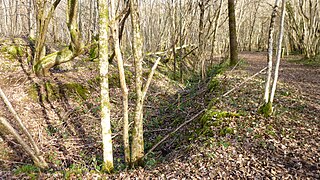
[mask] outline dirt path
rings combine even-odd
[[[282,59],[280,66],[279,77],[279,81],[287,84],[299,90],[301,94],[302,99],[306,101],[306,103],[310,104],[313,109],[320,113],[320,67],[314,67],[298,64],[288,62],[287,59]],[[247,71],[252,72],[256,72],[263,68],[267,65],[267,53],[263,52],[244,52],[239,56],[246,60],[249,64],[247,67]]]

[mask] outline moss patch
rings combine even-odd
[[[228,134],[232,134],[234,133],[234,129],[233,128],[229,126],[229,124],[233,117],[239,117],[241,116],[237,113],[222,111],[217,111],[213,108],[212,108],[205,113],[200,120],[202,127],[197,131],[197,135],[209,137],[207,136],[212,136],[216,133],[218,133],[222,136],[224,136]],[[219,132],[215,132],[214,129],[217,129],[218,131]]]
[[[89,54],[90,60],[92,60],[97,59],[99,54],[98,47],[99,46],[94,46],[89,50]]]
[[[272,104],[273,103],[269,102],[264,104],[258,109],[258,113],[264,115],[266,117],[272,116],[271,115],[273,111]]]
[[[212,92],[218,89],[220,85],[220,81],[218,79],[214,78],[213,78],[209,81],[208,85],[208,89],[211,93]]]
[[[66,91],[65,92],[68,94],[72,96],[76,95],[80,97],[84,100],[86,100],[88,97],[89,92],[82,84],[76,83],[68,83],[63,85],[62,84],[62,88]]]
[[[60,85],[48,81],[43,84],[44,90],[44,92],[41,92],[41,88],[39,85],[35,84],[31,85],[27,91],[28,94],[31,99],[35,101],[39,99],[39,94],[42,101],[48,100],[51,101],[54,101],[64,96],[73,97],[71,98],[78,99],[79,97],[83,100],[87,100],[89,92],[87,88],[81,84],[73,82],[74,83],[68,83]]]

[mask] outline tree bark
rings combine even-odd
[[[109,25],[108,16],[108,0],[99,0],[99,58],[100,65],[101,87],[101,120],[102,132],[103,154],[103,163],[104,161],[103,169],[108,172],[112,172],[114,167],[113,164],[112,139],[111,136],[110,109],[109,87],[108,76],[108,64],[109,66],[108,57],[108,23]]]
[[[136,103],[134,115],[134,125],[132,134],[131,155],[131,160],[132,166],[143,165],[144,148],[143,131],[143,109],[142,86],[142,71],[143,49],[143,39],[141,30],[140,26],[140,22],[138,4],[138,0],[130,0],[132,31],[132,38],[133,54],[135,66],[135,75]]]
[[[79,30],[79,25],[77,21],[78,17],[78,0],[68,0],[68,21],[67,25],[70,33],[71,41],[69,47],[65,48],[62,50],[58,52],[53,53],[43,57],[38,61],[34,64],[33,69],[35,73],[39,76],[44,75],[44,76],[48,74],[49,69],[55,66],[72,60],[80,54],[82,53],[83,45],[81,39],[81,34]],[[40,50],[38,46],[36,48],[36,54]],[[44,46],[44,39],[38,41],[43,43]],[[42,32],[47,32],[45,31],[39,31]],[[48,26],[43,26],[46,27]]]
[[[117,18],[116,9],[116,5],[115,0],[112,0],[111,3],[110,10],[111,8],[111,15],[110,19],[112,23],[111,26],[114,45],[114,50],[115,56],[117,60],[118,66],[119,75],[121,90],[122,90],[123,120],[123,136],[124,146],[125,162],[128,166],[130,163],[130,155],[129,134],[129,124],[128,113],[129,115],[128,106],[128,89],[126,83],[125,74],[124,63],[121,51],[119,33],[119,21],[115,19]]]
[[[267,77],[265,87],[264,101],[266,105],[269,101],[270,87],[272,72],[272,67],[273,61],[272,63],[273,53],[273,41],[274,27],[276,15],[277,15],[278,3],[279,0],[275,0],[275,3],[272,14],[271,15],[271,19],[269,28],[268,49],[268,58],[267,63],[268,61]]]
[[[284,32],[284,28],[285,10],[285,0],[282,0],[282,4],[281,15],[280,29],[278,43],[277,51],[276,62],[274,77],[273,84],[270,97],[270,102],[272,105],[274,98],[275,92],[279,74],[279,69],[281,57],[282,45],[283,36]]]
[[[37,11],[36,12],[37,30],[36,37],[35,50],[35,54],[32,63],[34,65],[40,61],[43,55],[43,51],[46,39],[46,32],[47,34],[49,24],[55,10],[61,1],[62,0],[54,0],[56,1],[52,4],[50,9],[47,15],[45,14],[46,2],[45,2],[41,0],[37,0],[35,6]]]
[[[237,38],[236,24],[235,11],[235,0],[228,0],[228,8],[229,26],[229,35],[230,43],[229,41],[230,47],[230,64],[231,66],[235,66],[238,62],[238,55]]]

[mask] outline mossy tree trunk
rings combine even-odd
[[[229,35],[230,43],[229,41],[230,47],[230,64],[231,66],[235,66],[238,62],[238,55],[237,38],[236,24],[235,11],[235,0],[228,0],[228,8],[229,26]]]
[[[155,62],[149,73],[149,74],[147,79],[143,87],[142,74],[143,48],[143,38],[141,30],[140,23],[138,4],[138,0],[131,0],[130,3],[131,12],[132,37],[133,55],[135,67],[135,84],[136,98],[134,114],[134,125],[132,134],[131,151],[131,164],[133,167],[136,166],[143,165],[144,150],[143,127],[143,105],[146,94],[151,83],[152,78],[159,63],[161,58],[159,57]]]
[[[68,0],[68,8],[67,13],[68,17],[68,23],[67,23],[71,39],[70,45],[62,50],[58,52],[53,53],[43,57],[39,60],[36,61],[33,67],[34,71],[38,76],[42,75],[46,75],[48,73],[49,69],[55,66],[72,60],[82,52],[83,44],[82,46],[81,36],[77,19],[78,19],[78,0]],[[41,50],[36,48],[36,53]],[[44,40],[43,43],[44,45]]]
[[[37,0],[35,5],[36,11],[36,15],[37,29],[36,36],[35,51],[33,60],[32,64],[34,65],[40,61],[43,55],[43,52],[46,40],[46,32],[47,34],[49,24],[57,7],[61,1],[62,0],[55,0],[53,4],[51,5],[50,9],[46,15],[46,5],[47,7],[46,1],[41,0]]]
[[[99,59],[100,65],[101,87],[101,120],[102,132],[103,154],[103,160],[104,164],[103,167],[105,171],[110,172],[114,169],[113,163],[113,157],[111,132],[110,113],[110,99],[109,94],[108,71],[108,64],[109,66],[108,57],[108,30],[109,26],[108,15],[108,0],[98,0],[99,6]]]
[[[135,83],[136,99],[134,117],[134,125],[132,134],[131,155],[131,162],[133,166],[138,165],[142,165],[143,163],[144,150],[143,127],[143,109],[142,86],[142,71],[143,49],[143,39],[141,30],[140,25],[139,13],[138,4],[138,0],[130,0],[131,15],[132,31],[132,38],[133,54],[135,66]]]
[[[110,21],[113,22],[110,26],[111,26],[112,33],[114,44],[114,50],[115,56],[117,60],[118,66],[119,76],[122,93],[123,113],[123,137],[124,145],[125,163],[128,165],[130,162],[130,155],[129,134],[129,124],[128,113],[129,115],[128,106],[128,90],[125,77],[124,62],[122,56],[120,44],[119,27],[119,21],[115,20],[117,16],[116,9],[116,4],[115,0],[111,0],[111,4],[110,8],[111,14]]]

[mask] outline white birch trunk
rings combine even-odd
[[[273,49],[273,41],[274,27],[276,15],[277,14],[278,2],[280,0],[275,0],[275,3],[271,17],[270,27],[269,31],[268,46],[268,61],[267,78],[265,86],[265,90],[264,99],[266,105],[269,101],[270,87],[272,72],[272,67],[273,61],[272,63]]]
[[[280,59],[281,59],[282,42],[284,30],[284,26],[285,12],[285,0],[282,0],[281,20],[280,25],[280,30],[278,42],[277,53],[276,60],[276,64],[274,76],[273,84],[270,97],[270,102],[272,103],[273,101],[276,89],[277,82],[279,74]]]
[[[108,0],[99,0],[99,59],[100,65],[101,87],[101,120],[102,132],[103,154],[104,168],[107,172],[111,172],[113,169],[113,161],[112,142],[111,134],[110,111],[109,87],[108,80],[108,64],[109,66],[108,57],[108,4]]]

